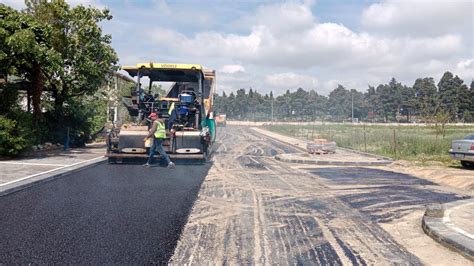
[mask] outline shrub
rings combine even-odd
[[[106,102],[90,97],[85,97],[82,99],[69,99],[63,107],[49,111],[44,114],[44,120],[41,131],[41,140],[56,143],[64,143],[69,130],[69,145],[73,147],[81,147],[92,138],[94,134],[103,127],[106,121]]]
[[[24,128],[16,121],[5,117],[0,115],[0,155],[7,156],[12,156],[17,155],[28,148],[30,144],[30,140],[28,138],[28,129]]]

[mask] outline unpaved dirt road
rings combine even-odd
[[[180,237],[171,262],[181,264],[308,264],[355,265],[400,263],[405,264],[471,264],[465,258],[437,244],[423,233],[420,227],[420,220],[425,206],[431,203],[448,202],[466,197],[462,190],[448,189],[426,180],[403,174],[376,168],[348,167],[310,167],[303,165],[294,165],[277,161],[272,157],[276,154],[296,152],[293,148],[266,137],[246,127],[229,126],[219,129],[218,147],[213,158],[214,162],[206,177],[187,223]]]

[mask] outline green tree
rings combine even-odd
[[[470,86],[470,94],[472,105],[471,103],[471,107],[472,109],[470,110],[474,111],[474,80],[472,80]]]
[[[364,93],[360,92],[356,90],[352,89],[351,92],[351,98],[352,96],[351,102],[353,99],[354,113],[354,118],[363,119],[365,119],[367,115],[368,110],[366,106],[365,105]]]
[[[392,99],[393,95],[390,90],[389,86],[385,84],[386,85],[381,84],[377,86],[376,91],[377,96],[378,100],[376,107],[376,109],[377,113],[383,116],[384,120],[384,122],[387,122],[391,113],[394,108]]]
[[[452,119],[456,119],[460,118],[461,114],[460,113],[465,110],[466,106],[465,99],[461,100],[461,98],[464,98],[467,96],[467,87],[463,87],[463,80],[457,76],[453,76],[452,72],[445,72],[443,76],[440,80],[438,84],[439,96],[439,103],[440,107],[438,111],[442,110],[448,112]]]
[[[403,89],[403,85],[394,78],[393,77],[389,83],[389,91],[391,94],[390,101],[391,99],[390,104],[392,107],[390,111],[392,114],[396,119],[398,121],[402,106],[403,102],[403,97],[402,93]]]
[[[315,91],[311,90],[309,93],[307,106],[309,110],[309,114],[313,120],[319,117],[323,117],[326,113],[327,105],[327,97],[320,95]]]
[[[470,86],[470,91],[469,89],[470,95],[470,104],[469,113],[471,117],[470,118],[468,121],[469,122],[474,122],[474,80],[472,80]]]
[[[438,108],[438,103],[437,88],[435,84],[434,79],[430,77],[425,78],[417,78],[413,86],[414,94],[415,92],[416,106],[419,114],[425,119],[432,120],[435,113]]]
[[[352,99],[351,92],[343,87],[343,86],[339,84],[336,89],[335,89],[329,93],[328,104],[328,110],[330,115],[339,120],[341,119],[345,119],[351,116],[351,101]]]
[[[470,109],[472,108],[471,105],[471,101],[469,88],[466,86],[460,78],[456,76],[455,79],[458,84],[462,84],[458,87],[457,96],[457,98],[458,110],[456,114],[456,118],[463,120],[463,121],[470,120],[471,116]]]
[[[42,117],[41,98],[46,82],[45,75],[59,69],[60,61],[60,54],[53,48],[52,33],[52,27],[43,21],[39,21],[27,14],[15,10],[0,3],[0,73],[17,75],[27,80],[31,83],[33,114],[35,118],[35,124]]]
[[[406,116],[407,122],[410,122],[410,116],[416,113],[417,102],[415,96],[416,94],[414,89],[410,87],[406,86],[402,86],[400,94],[401,94],[401,103],[400,107],[401,107],[400,113]]]
[[[368,113],[369,111],[372,115],[371,119],[375,119],[375,115],[377,114],[379,110],[382,110],[380,102],[379,95],[376,90],[374,86],[369,86],[369,87],[364,95],[364,105]]]
[[[49,81],[55,102],[55,109],[60,110],[64,102],[71,97],[81,96],[86,94],[92,95],[103,85],[108,74],[115,70],[118,59],[114,50],[111,46],[111,36],[103,34],[99,23],[112,19],[108,9],[101,10],[93,7],[85,7],[81,5],[72,8],[63,0],[48,1],[44,0],[26,0],[27,10],[36,20],[49,24],[51,29],[51,42],[54,49],[60,56],[60,68],[51,69],[45,73]]]

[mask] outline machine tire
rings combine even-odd
[[[474,168],[474,163],[466,161],[461,161],[461,165],[465,168],[472,169]]]
[[[116,158],[110,157],[108,159],[108,164],[116,164],[117,162]]]

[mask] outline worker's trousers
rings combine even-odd
[[[162,144],[163,144],[164,139],[161,139],[153,138],[153,143],[151,148],[150,149],[148,161],[147,163],[151,164],[153,161],[153,159],[157,149],[158,149],[159,154],[161,155],[166,162],[166,164],[169,164],[171,162],[169,157],[166,152],[165,152]]]

